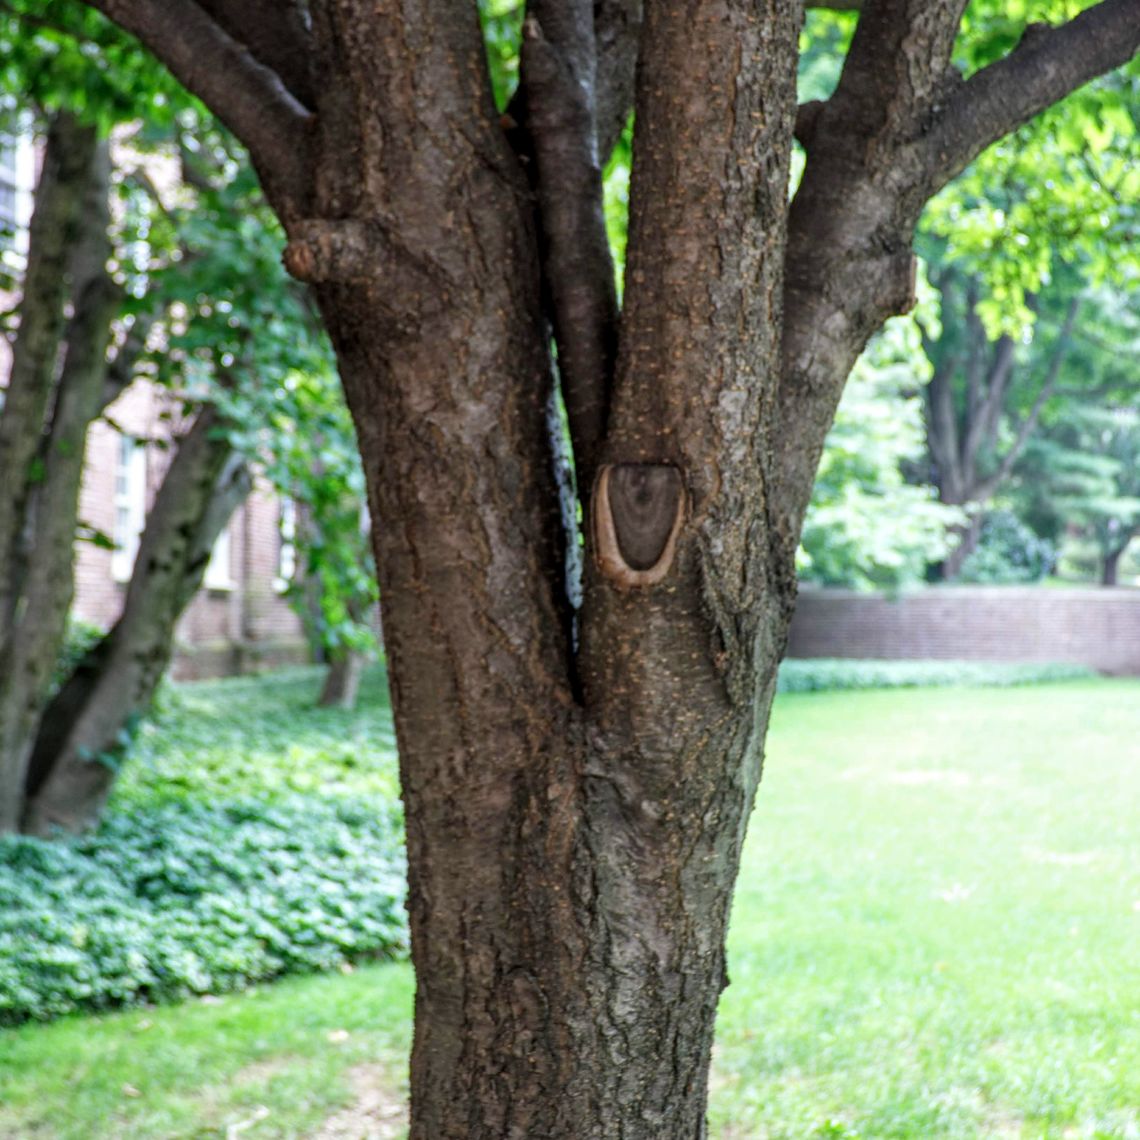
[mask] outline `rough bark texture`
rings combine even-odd
[[[67,614],[73,591],[73,544],[88,425],[101,408],[112,319],[119,305],[119,292],[106,272],[109,175],[106,147],[97,145],[93,133],[60,118],[50,134],[30,242],[29,259],[11,382],[0,423],[0,462],[5,490],[0,511],[0,562],[6,594],[0,619],[0,833],[17,829],[22,809],[24,780],[50,677],[65,635]],[[64,319],[64,301],[70,292],[73,313],[69,322]]]
[[[1070,87],[1132,54],[1140,40],[1134,0],[1106,0],[1035,48],[961,83],[948,60],[965,0],[866,0],[836,96],[796,116],[794,94],[799,5],[749,0],[606,0],[590,5],[533,3],[523,85],[540,99],[528,124],[535,154],[565,164],[570,201],[546,165],[532,188],[494,113],[474,6],[455,0],[316,0],[308,5],[312,101],[300,112],[292,64],[270,62],[284,39],[249,37],[250,61],[234,40],[261,0],[175,10],[154,0],[91,0],[139,34],[246,139],[289,237],[285,264],[313,285],[339,360],[368,478],[407,825],[412,946],[418,982],[411,1082],[413,1140],[702,1138],[706,1081],[731,891],[794,593],[793,555],[820,451],[848,370],[874,329],[910,302],[913,227],[925,200],[980,149]],[[624,314],[612,374],[596,333],[606,303],[596,244],[595,169],[624,115],[638,33],[635,151]],[[563,531],[546,412],[555,382],[546,319],[558,310],[559,359],[587,361],[563,393],[588,467],[596,464],[587,567],[575,642],[562,561],[577,535]],[[241,72],[237,85],[195,71],[186,60],[207,41]],[[809,150],[806,174],[789,213],[785,195],[793,125]],[[993,94],[1007,72],[1018,84],[1008,108]],[[582,248],[557,244],[579,226]]]
[[[133,723],[147,708],[170,659],[176,622],[200,585],[215,541],[232,513],[251,489],[245,463],[235,457],[227,439],[218,433],[219,413],[211,405],[202,410],[181,442],[148,516],[120,617],[63,684],[42,717],[28,772],[22,826],[28,833],[45,834],[57,829],[73,833],[96,822],[109,792]]]

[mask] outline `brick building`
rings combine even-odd
[[[177,626],[174,677],[185,678],[246,671],[306,659],[306,649],[300,623],[281,594],[295,567],[292,504],[277,497],[261,482],[238,509],[216,543],[202,586]],[[79,512],[81,535],[88,527],[114,540],[114,551],[80,538],[76,545],[76,589],[72,612],[76,618],[106,629],[118,616],[147,510],[154,497],[173,452],[163,444],[172,434],[174,406],[168,393],[137,381],[90,428]]]
[[[295,560],[291,503],[279,501],[262,482],[236,511],[216,545],[202,588],[177,625],[173,675],[183,678],[238,672],[306,659],[307,651],[299,621],[281,595],[285,580],[292,576]],[[80,536],[76,543],[74,617],[106,630],[119,615],[146,514],[173,453],[167,443],[175,432],[177,404],[166,392],[137,381],[90,427],[79,510]],[[37,158],[32,140],[25,134],[0,134],[0,257],[11,274],[19,273],[27,248],[27,229],[32,210]],[[0,405],[10,365],[7,342],[0,337]],[[113,552],[89,541],[92,530],[114,540]],[[13,300],[0,291],[0,302],[7,308]]]

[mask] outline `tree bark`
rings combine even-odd
[[[43,715],[29,769],[22,827],[27,833],[76,832],[97,821],[129,743],[133,723],[146,710],[169,662],[177,620],[200,586],[214,543],[236,506],[250,493],[249,472],[219,428],[220,416],[214,406],[206,406],[183,437],[147,519],[120,618],[66,680]]]
[[[538,233],[565,236],[563,206],[586,207],[571,227],[596,223],[592,157],[614,123],[624,77],[601,76],[574,106],[556,99],[528,122],[553,154],[571,155],[582,201],[564,202],[547,166],[534,197],[492,106],[475,7],[455,0],[424,0],[413,13],[395,0],[323,0],[309,4],[313,106],[298,116],[288,74],[266,83],[266,54],[244,61],[230,34],[260,2],[235,0],[222,23],[203,30],[201,5],[183,18],[155,0],[91,0],[148,41],[246,139],[289,238],[285,265],[313,286],[336,351],[368,478],[407,830],[412,953],[418,980],[411,1076],[411,1140],[700,1138],[729,902],[795,589],[794,553],[820,452],[849,368],[876,327],[912,299],[912,232],[925,200],[987,143],[1140,40],[1127,26],[1130,0],[1107,0],[1048,38],[1051,46],[957,82],[949,60],[965,0],[866,0],[836,96],[797,117],[794,99],[799,7],[770,0],[649,0],[641,27],[626,293],[612,377],[605,338],[584,345],[564,397],[598,477],[583,489],[587,563],[576,643],[562,563],[579,536],[563,528],[546,412],[554,387],[542,272],[575,276],[554,299],[561,340],[608,326],[595,245],[551,247],[541,262]],[[543,55],[527,81],[564,94],[613,57],[600,30],[637,26],[640,5],[604,1],[594,7],[594,45],[586,6],[533,4]],[[189,62],[204,41],[239,70],[240,84],[195,71]],[[789,215],[786,184],[794,125],[808,148],[807,170]],[[1009,111],[994,96],[994,69],[1021,82]],[[1047,66],[1080,42],[1084,57]]]
[[[985,507],[1010,476],[1038,426],[1042,411],[1055,390],[1069,346],[1080,299],[1071,300],[1030,408],[1018,419],[1010,410],[1010,393],[1018,381],[1014,340],[1007,335],[990,340],[978,315],[979,290],[976,281],[963,282],[947,270],[938,283],[941,292],[943,334],[940,342],[926,344],[935,371],[925,391],[927,445],[940,501],[947,505],[978,508],[972,522],[959,531],[960,543],[938,568],[939,577],[948,581],[957,577],[966,558],[977,546]],[[998,436],[1001,423],[1012,421],[1014,437],[998,454]]]
[[[4,408],[2,461],[7,467],[4,521],[6,612],[0,635],[0,834],[17,829],[22,811],[24,781],[52,670],[62,646],[73,589],[73,547],[88,425],[101,408],[112,320],[120,304],[120,294],[104,267],[109,252],[108,225],[109,162],[105,145],[95,146],[93,133],[71,134],[70,127],[54,132],[49,145],[57,149],[75,144],[80,154],[56,155],[45,161],[38,225],[33,226],[32,241],[42,240],[47,246],[29,248],[29,288],[22,302],[22,320],[10,400]],[[63,225],[67,248],[57,246],[60,235],[48,227],[61,197],[75,217],[54,218]],[[63,338],[63,300],[70,285],[73,313]],[[86,163],[64,177],[55,167],[74,161]],[[58,307],[58,316],[41,310],[47,303]],[[60,280],[45,280],[49,268]],[[75,218],[82,218],[82,230],[76,233]],[[35,342],[18,347],[25,335]],[[62,364],[56,362],[62,340]]]
[[[978,512],[963,526],[953,528],[958,538],[957,545],[951,550],[936,571],[943,581],[953,581],[959,576],[968,557],[977,549],[984,521],[984,513]]]
[[[46,138],[43,161],[29,233],[29,249],[19,308],[20,318],[0,420],[0,522],[0,645],[10,637],[26,555],[20,548],[25,538],[24,512],[35,455],[45,431],[58,376],[58,359],[66,328],[64,307],[68,292],[70,264],[78,238],[92,219],[84,216],[83,205],[91,187],[97,148],[95,132],[64,112],[53,119]],[[99,224],[99,212],[94,215],[94,226]]]

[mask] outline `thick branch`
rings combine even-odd
[[[629,119],[633,104],[635,75],[639,40],[643,17],[643,0],[599,0],[594,6],[594,25],[597,81],[596,86],[596,118],[599,156],[602,163],[606,161]]]
[[[928,104],[948,75],[952,48],[967,0],[869,0],[864,4],[829,113],[846,118],[853,145],[864,145],[867,140],[894,141],[911,131],[914,113]]]
[[[286,88],[279,77],[211,19],[200,5],[189,0],[174,6],[158,0],[86,0],[91,5],[131,33],[160,58],[182,84],[203,100],[247,147],[273,205],[285,219],[298,215],[308,197],[311,179],[308,157],[311,116]]]
[[[931,175],[927,193],[932,194],[957,174],[984,149],[1088,81],[1128,62],[1140,48],[1140,4],[1135,0],[1105,0],[1057,28],[1031,24],[1017,47],[1005,58],[977,72],[946,101],[921,144],[931,162]]]
[[[305,23],[296,0],[199,0],[200,5],[217,24],[236,41],[245,45],[256,59],[278,75],[290,92],[306,107],[312,109],[316,106],[311,65],[311,46]]]
[[[526,127],[533,152],[543,245],[544,275],[558,349],[560,373],[581,486],[591,485],[598,446],[603,432],[616,351],[617,305],[614,272],[605,227],[595,123],[594,90],[595,66],[591,1],[534,0],[525,24],[522,51],[522,83],[525,91]]]

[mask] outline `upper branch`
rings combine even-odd
[[[909,131],[914,111],[928,104],[936,90],[945,82],[954,42],[967,0],[868,0],[860,6],[860,16],[837,89],[827,113],[844,118],[854,135],[879,142],[892,141]]]
[[[297,0],[199,0],[201,7],[235,40],[245,45],[256,59],[276,73],[294,96],[308,108],[315,108],[316,104],[311,65],[312,45]]]
[[[635,74],[643,12],[643,0],[599,0],[594,6],[594,30],[596,46],[596,119],[600,161],[605,162],[629,119],[633,104]]]
[[[1105,0],[1058,27],[1030,24],[1018,46],[1006,57],[977,72],[950,97],[938,113],[921,145],[931,160],[931,194],[945,184],[985,148],[1088,81],[1128,62],[1140,49],[1140,0]]]
[[[203,100],[227,127],[246,145],[276,209],[287,219],[301,211],[311,183],[308,162],[310,114],[285,87],[281,78],[209,17],[200,5],[189,0],[174,6],[162,0],[85,0],[136,37],[159,57],[181,83]]]
[[[582,485],[589,485],[604,425],[616,349],[618,311],[613,266],[606,235],[594,103],[596,64],[591,0],[533,0],[524,26],[521,59],[527,132],[535,161],[535,180],[540,209],[545,283],[554,326],[570,430]]]

